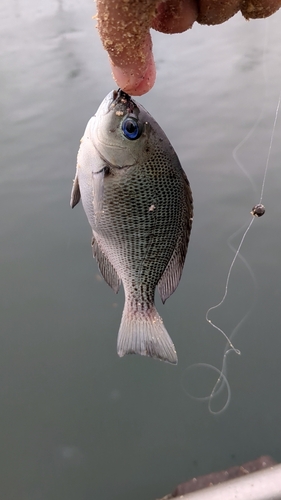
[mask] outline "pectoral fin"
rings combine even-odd
[[[79,202],[81,197],[79,185],[77,171],[73,182],[73,187],[72,187],[70,203],[71,208],[74,208]]]
[[[105,167],[100,170],[100,171],[92,173],[92,183],[93,193],[92,191],[93,199],[93,204],[95,219],[96,225],[102,213],[103,207],[104,182],[105,171],[106,167]]]

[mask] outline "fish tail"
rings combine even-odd
[[[117,340],[117,351],[119,356],[122,357],[127,354],[138,354],[155,358],[177,365],[177,354],[173,343],[163,323],[162,319],[153,304],[148,310],[142,311],[133,309],[129,303],[125,303],[123,314]]]

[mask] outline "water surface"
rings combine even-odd
[[[164,129],[176,149],[193,189],[195,208],[194,225],[183,278],[177,291],[160,311],[177,348],[179,359],[178,367],[139,357],[117,358],[116,339],[123,306],[123,292],[116,296],[101,279],[91,253],[89,227],[81,206],[71,211],[69,201],[79,141],[86,124],[104,97],[113,87],[106,55],[94,28],[94,6],[90,1],[54,0],[44,4],[15,0],[1,6],[1,167],[0,178],[1,228],[1,347],[0,351],[1,461],[0,493],[5,500],[122,500],[132,497],[136,500],[152,499],[168,493],[179,483],[191,477],[245,462],[264,454],[271,454],[277,461],[281,460],[280,434],[281,324],[280,140],[281,124],[277,122],[264,193],[265,216],[254,222],[241,251],[256,280],[256,289],[250,273],[241,259],[237,259],[230,281],[228,299],[211,317],[229,334],[250,309],[250,314],[237,332],[234,343],[242,352],[241,356],[229,355],[227,376],[231,387],[231,403],[224,413],[216,417],[210,414],[206,404],[187,398],[186,389],[200,395],[212,387],[211,371],[187,371],[194,363],[208,363],[220,367],[225,344],[224,339],[205,322],[206,310],[221,300],[233,253],[228,245],[229,238],[250,220],[250,210],[258,201],[281,84],[280,13],[265,21],[245,22],[239,15],[223,26],[211,27],[195,26],[190,32],[177,36],[153,35],[158,76],[154,89],[140,100]],[[237,153],[247,176],[232,158],[233,150],[256,124],[256,128]],[[239,233],[231,242],[237,246],[243,233]]]

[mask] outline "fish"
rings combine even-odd
[[[125,295],[125,302],[117,340],[117,353],[121,357],[127,354],[137,354],[154,358],[174,364],[178,362],[176,349],[155,306],[154,300],[157,287],[163,304],[178,286],[182,273],[187,251],[193,219],[193,200],[190,185],[176,153],[164,132],[148,112],[119,88],[112,91],[105,97],[94,116],[89,120],[80,143],[76,171],[71,194],[70,207],[75,207],[80,199],[92,230],[92,250],[100,271],[107,284],[117,293],[122,282]]]

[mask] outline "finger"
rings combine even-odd
[[[197,18],[198,14],[198,8],[196,0],[167,0],[159,3],[156,8],[156,14],[151,25],[154,29],[164,33],[180,33],[192,27],[193,24]]]
[[[146,63],[143,70],[139,67],[135,67],[131,66],[125,67],[124,66],[120,67],[116,65],[110,60],[112,72],[113,77],[119,87],[123,89],[126,92],[132,95],[136,95],[140,96],[148,92],[153,86],[155,82],[156,76],[156,70],[154,60],[152,53],[152,44],[151,40],[150,35],[147,35],[147,42],[144,43],[150,44],[150,48],[147,52],[147,56]]]
[[[199,13],[197,20],[198,23],[203,24],[211,25],[223,23],[238,12],[240,8],[241,0],[226,0],[222,1],[212,0],[200,0]]]
[[[97,0],[97,4],[98,30],[104,47],[109,54],[113,75],[118,85],[125,91],[134,95],[140,95],[146,92],[153,86],[155,79],[155,67],[152,52],[152,43],[149,31],[155,12],[155,8],[158,0],[106,0]]]
[[[253,18],[263,18],[267,17],[271,15],[278,10],[281,6],[281,0],[242,0],[241,9],[242,14],[246,19]]]

